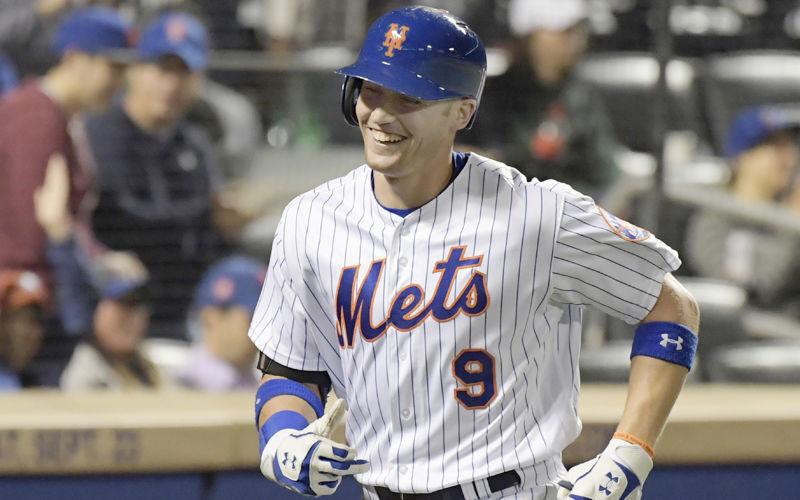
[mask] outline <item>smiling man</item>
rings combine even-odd
[[[653,235],[598,208],[591,199],[556,181],[528,180],[516,169],[476,154],[453,151],[455,136],[475,120],[485,76],[486,60],[483,44],[467,25],[447,12],[421,6],[391,11],[371,25],[356,63],[343,69],[342,110],[348,123],[362,130],[366,164],[293,200],[284,212],[273,245],[268,276],[250,328],[250,336],[260,351],[259,367],[264,374],[255,402],[260,437],[262,474],[285,487],[312,496],[333,494],[344,475],[356,475],[365,499],[545,499],[554,497],[636,499],[652,466],[653,447],[692,363],[699,315],[693,297],[669,274],[681,264],[676,253]],[[593,307],[638,326],[633,348],[628,402],[614,438],[598,457],[566,472],[560,452],[580,434],[578,413],[581,316],[583,307]],[[331,440],[331,430],[344,415],[341,401],[323,415],[323,402],[331,386],[347,405],[347,444]]]
[[[151,276],[153,300],[153,332],[160,336],[181,337],[194,288],[205,270],[223,251],[222,237],[212,224],[213,201],[222,180],[207,132],[185,120],[186,114],[198,98],[208,61],[209,43],[207,32],[197,18],[182,12],[170,11],[155,18],[144,29],[137,45],[137,61],[128,69],[126,92],[107,113],[93,117],[87,124],[87,131],[98,169],[98,204],[93,214],[93,227],[99,240],[112,249],[133,252],[143,261]]]

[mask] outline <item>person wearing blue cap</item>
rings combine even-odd
[[[743,200],[766,201],[778,201],[784,195],[796,171],[800,157],[797,141],[800,128],[800,105],[765,105],[749,108],[739,114],[729,130],[725,145],[725,154],[731,163],[732,175],[731,188],[735,195]]]
[[[70,175],[70,211],[76,214],[91,181],[90,169],[79,158],[68,128],[70,121],[84,111],[100,109],[107,105],[121,82],[122,69],[128,56],[129,24],[114,10],[103,8],[77,9],[65,17],[58,26],[53,42],[53,50],[60,59],[58,63],[39,80],[29,80],[5,96],[0,103],[0,176],[5,180],[0,185],[0,267],[32,270],[49,282],[49,272],[44,253],[46,239],[43,230],[36,222],[33,211],[33,191],[42,184],[48,162],[57,155],[66,161]]]
[[[800,300],[800,289],[793,278],[800,269],[800,263],[796,257],[800,249],[800,239],[780,231],[744,220],[734,214],[708,208],[693,215],[687,227],[686,249],[687,261],[691,268],[701,276],[730,281],[750,291],[753,303],[760,307],[791,310],[793,315],[798,315],[796,306]],[[724,151],[730,166],[731,176],[727,189],[728,206],[750,207],[766,212],[772,211],[778,216],[788,210],[787,197],[799,172],[800,152],[798,145],[798,132],[800,128],[800,104],[775,104],[758,106],[746,109],[736,117],[728,131]]]
[[[174,337],[181,331],[194,287],[204,269],[222,253],[223,240],[212,224],[212,200],[217,192],[221,178],[205,131],[184,121],[184,115],[197,98],[208,59],[209,42],[205,29],[196,18],[182,12],[166,12],[147,25],[142,32],[136,50],[137,61],[128,69],[126,91],[110,110],[87,121],[88,138],[97,166],[98,203],[93,215],[92,226],[99,240],[112,249],[132,251],[142,259],[151,274],[153,289],[153,326],[158,335]]]
[[[254,367],[256,351],[247,334],[266,274],[266,267],[254,259],[242,256],[234,256],[223,259],[210,268],[203,277],[196,290],[192,315],[195,326],[195,338],[187,366],[179,378],[184,385],[196,389],[208,391],[221,391],[256,388],[258,378]]]
[[[91,329],[77,346],[61,377],[60,386],[66,390],[122,390],[142,388],[158,388],[165,382],[155,366],[142,352],[142,344],[148,333],[150,314],[148,305],[147,284],[147,274],[143,267],[130,266],[131,261],[120,254],[109,254],[119,259],[105,259],[97,269],[93,280],[99,298],[93,311]]]

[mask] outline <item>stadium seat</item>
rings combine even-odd
[[[164,338],[148,338],[143,343],[142,348],[144,356],[154,364],[160,373],[166,376],[171,380],[175,380],[180,372],[184,369],[188,362],[190,351],[190,344],[181,340]]]
[[[737,114],[745,108],[758,104],[800,102],[800,53],[783,51],[748,51],[716,55],[708,58],[704,78],[704,83],[706,110],[716,152],[721,153],[728,128]]]
[[[793,341],[776,341],[748,342],[722,348],[715,352],[706,365],[710,381],[717,382],[744,383],[782,383],[795,384],[800,383],[800,340]]]
[[[652,54],[635,52],[592,53],[576,66],[577,75],[594,86],[603,97],[611,118],[618,140],[633,150],[649,152],[654,150],[655,138],[651,132],[655,111],[654,107],[659,71],[658,61]],[[705,136],[699,111],[698,76],[694,61],[682,59],[671,60],[667,69],[667,81],[670,92],[670,100],[668,112],[668,131],[691,131],[701,138]]]

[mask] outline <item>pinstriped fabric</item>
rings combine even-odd
[[[618,236],[591,199],[565,186],[548,181],[547,185],[564,194],[565,200],[558,241],[556,245],[553,271],[554,283],[554,301],[570,304],[588,303],[631,324],[641,321],[651,309],[658,297],[665,270],[675,270],[680,264],[677,253],[651,235],[643,241],[629,241]]]
[[[528,182],[516,170],[473,153],[464,169],[437,198],[403,218],[380,207],[371,189],[371,172],[366,165],[296,198],[285,210],[273,244],[269,273],[249,332],[258,349],[279,362],[296,369],[329,371],[336,392],[349,402],[348,440],[371,465],[371,470],[357,478],[361,483],[412,493],[435,491],[514,469],[521,471],[523,482],[517,499],[555,479],[563,469],[557,459],[562,449],[578,435],[581,426],[576,411],[579,388],[578,362],[582,307],[587,304],[629,321],[639,321],[653,305],[665,273],[680,265],[675,253],[654,237],[635,243],[618,237],[591,200],[556,182]],[[397,295],[415,283],[424,295],[418,306],[412,307],[407,317],[440,297],[440,307],[408,328],[396,328]],[[352,302],[344,310],[369,312],[339,331],[354,330],[352,345],[338,333],[337,303],[345,269],[354,269]],[[487,295],[484,309],[455,309],[460,292],[476,280],[485,279]],[[436,293],[454,251],[471,264],[455,268],[450,286]],[[470,386],[470,375],[490,368],[492,378]],[[476,287],[463,304],[481,304]],[[356,301],[364,289],[374,292],[371,301]],[[464,353],[476,355],[481,361],[459,362]],[[367,283],[366,276],[375,265],[377,280]],[[375,328],[369,338],[364,327]]]

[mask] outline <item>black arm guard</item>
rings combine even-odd
[[[272,375],[284,377],[288,379],[303,383],[316,384],[319,390],[324,405],[331,387],[331,380],[327,372],[323,371],[311,371],[297,370],[290,368],[278,363],[265,355],[263,352],[259,352],[257,367],[262,373]]]

